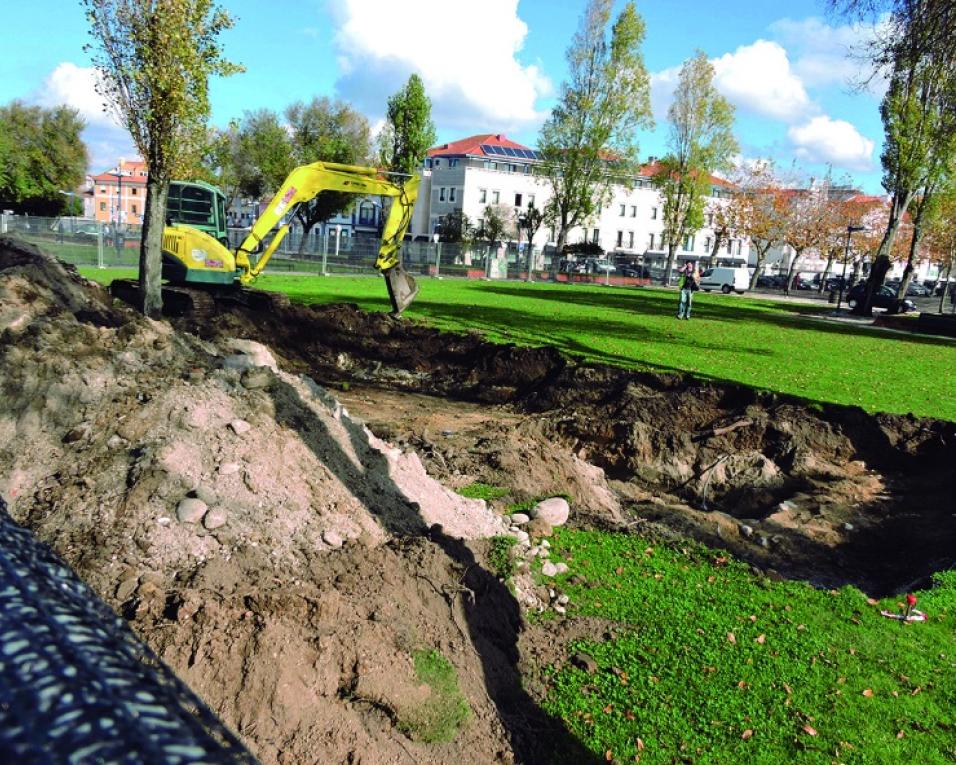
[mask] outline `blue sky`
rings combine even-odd
[[[425,80],[441,142],[481,132],[500,132],[532,146],[566,74],[564,58],[585,3],[571,0],[336,0],[220,0],[237,18],[237,26],[223,37],[228,56],[246,67],[246,73],[212,83],[213,122],[222,125],[250,110],[266,108],[282,111],[288,104],[320,95],[342,98],[367,115],[373,125],[381,120],[387,98],[416,70]],[[878,108],[882,82],[875,82],[863,93],[852,87],[865,73],[865,66],[849,52],[865,38],[869,30],[826,15],[824,0],[792,0],[787,4],[734,0],[644,0],[636,4],[648,27],[644,55],[652,80],[657,129],[639,135],[642,157],[666,152],[666,109],[681,63],[701,48],[715,64],[718,88],[737,106],[737,133],[744,158],[772,157],[784,169],[796,161],[805,174],[822,174],[829,165],[837,178],[848,177],[872,193],[880,190],[879,156],[882,134]],[[93,73],[83,46],[89,40],[79,0],[35,0],[5,8],[4,54],[0,62],[0,104],[15,99],[44,104],[68,103],[79,108],[90,123],[85,135],[91,150],[91,169],[99,171],[134,153],[128,138],[105,117],[93,89]]]

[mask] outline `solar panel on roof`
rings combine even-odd
[[[511,157],[515,157],[518,156],[515,150],[509,147],[504,147],[504,150],[507,156]]]

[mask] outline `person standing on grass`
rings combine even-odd
[[[690,319],[693,297],[693,293],[699,289],[699,282],[700,276],[694,261],[689,261],[680,271],[678,284],[680,295],[677,318],[688,320]]]

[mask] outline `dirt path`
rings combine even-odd
[[[814,406],[739,387],[576,364],[550,350],[492,346],[475,335],[451,335],[344,306],[292,307],[267,315],[224,305],[213,326],[151,322],[112,302],[103,291],[30,248],[0,238],[0,489],[16,519],[54,547],[221,716],[265,763],[552,762],[554,750],[590,762],[522,685],[522,666],[554,657],[561,637],[528,630],[514,596],[486,569],[487,538],[506,530],[497,508],[450,491],[478,480],[508,489],[507,502],[560,494],[571,497],[572,524],[693,536],[733,551],[764,569],[826,585],[853,582],[876,594],[903,588],[952,562],[956,531],[952,508],[956,424]],[[413,656],[421,650],[438,651],[452,663],[472,716],[451,743],[425,743],[402,723],[430,700],[415,672]]]

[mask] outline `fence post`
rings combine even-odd
[[[322,245],[322,264],[321,273],[323,276],[327,275],[327,262],[328,240],[328,230],[326,229],[323,234]]]
[[[437,278],[440,274],[440,269],[441,247],[441,243],[440,241],[436,243],[436,268],[435,275]]]
[[[104,258],[104,247],[103,224],[99,222],[97,230],[97,268],[101,269],[105,269]]]

